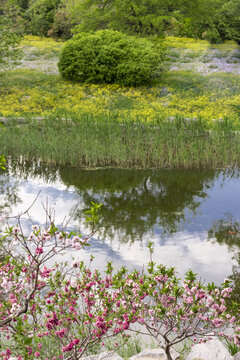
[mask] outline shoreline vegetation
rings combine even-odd
[[[49,117],[40,121],[25,119],[25,123],[20,125],[13,119],[8,121],[0,132],[0,142],[1,152],[16,159],[21,157],[27,161],[38,160],[46,164],[67,165],[85,167],[103,167],[136,168],[142,169],[147,168],[157,169],[170,168],[217,168],[236,167],[240,165],[240,132],[233,130],[230,123],[226,121],[216,123],[214,129],[208,129],[200,119],[192,122],[179,118],[172,122],[159,120],[154,123],[146,123],[131,121],[119,122],[118,119],[101,117],[97,118],[83,116],[64,121],[60,118]]]
[[[240,165],[240,128],[239,124],[240,110],[240,76],[227,68],[225,73],[223,67],[213,68],[212,62],[216,57],[226,63],[236,65],[240,55],[237,45],[231,42],[217,45],[210,44],[205,40],[167,37],[165,41],[167,49],[166,70],[152,86],[126,87],[114,84],[104,84],[96,85],[73,83],[61,79],[57,72],[57,60],[63,43],[35,36],[26,36],[22,42],[22,48],[25,54],[19,68],[0,73],[0,117],[5,127],[0,129],[0,152],[17,159],[22,156],[25,160],[37,159],[45,163],[87,167],[152,168],[222,168]],[[206,74],[199,72],[196,64],[195,71],[191,67],[194,62],[207,65],[207,61],[211,64]],[[189,71],[180,67],[189,65]],[[180,68],[174,69],[175,64]]]

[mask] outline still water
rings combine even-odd
[[[30,209],[31,218],[35,224],[44,224],[46,216],[44,209],[45,204],[54,208],[56,224],[60,224],[64,218],[70,218],[69,227],[87,234],[90,230],[85,222],[83,213],[89,206],[91,201],[103,203],[98,230],[91,241],[91,246],[84,250],[68,252],[65,257],[69,259],[73,257],[88,261],[91,254],[95,257],[94,266],[102,271],[107,261],[113,261],[116,267],[126,265],[131,268],[142,268],[149,260],[147,244],[150,239],[155,245],[154,261],[176,267],[181,277],[190,268],[204,280],[221,283],[225,277],[231,275],[233,270],[238,264],[240,245],[240,181],[239,171],[193,170],[155,171],[107,169],[86,170],[64,167],[49,167],[38,164],[9,164],[7,172],[0,172],[0,216],[15,215],[27,209],[36,197],[37,193],[42,190],[36,202]],[[26,232],[31,230],[27,215],[24,215],[22,224]]]

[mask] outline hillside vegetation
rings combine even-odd
[[[142,0],[28,0],[8,0],[8,3],[11,8],[17,8],[18,18],[26,32],[36,35],[39,35],[69,38],[75,26],[77,26],[78,30],[86,32],[104,29],[109,29],[121,31],[125,33],[144,36],[155,35],[170,35],[206,39],[213,43],[231,40],[240,41],[240,0],[150,0],[146,1]]]

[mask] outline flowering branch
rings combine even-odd
[[[23,234],[20,218],[17,226],[9,227],[4,239],[5,259],[0,265],[0,323],[2,352],[0,358],[8,360],[11,354],[18,356],[18,360],[26,359],[30,360],[37,359],[46,360],[51,356],[53,360],[79,360],[84,354],[100,344],[105,347],[107,339],[119,336],[123,344],[127,339],[126,330],[137,331],[132,328],[132,324],[139,324],[143,327],[142,334],[150,334],[166,352],[168,360],[172,360],[171,348],[178,343],[189,339],[195,342],[204,342],[212,332],[214,336],[224,337],[240,345],[240,328],[235,317],[229,314],[224,301],[230,297],[232,291],[228,278],[219,288],[212,284],[205,285],[189,270],[183,281],[177,278],[176,269],[153,263],[153,244],[149,243],[150,261],[145,272],[128,271],[124,266],[115,273],[112,265],[109,261],[104,277],[97,270],[93,271],[77,259],[71,265],[67,263],[57,264],[53,267],[48,267],[49,260],[71,248],[78,250],[84,247],[94,232],[99,206],[92,202],[92,208],[87,214],[89,222],[93,218],[93,228],[90,234],[84,237],[73,232],[69,233],[64,229],[57,229],[50,216],[48,226],[42,230],[34,224],[28,237]],[[236,328],[232,336],[224,334],[225,329],[230,326]]]

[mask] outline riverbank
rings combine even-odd
[[[82,167],[157,168],[222,168],[240,165],[240,128],[239,124],[240,76],[236,70],[240,57],[239,48],[232,42],[218,45],[212,45],[203,40],[167,37],[165,43],[167,50],[164,74],[150,87],[124,87],[114,84],[107,85],[79,84],[62,80],[58,74],[57,63],[63,42],[32,36],[26,36],[22,43],[24,57],[16,69],[0,73],[0,117],[4,119],[5,126],[4,130],[0,129],[0,152],[18,159],[22,157],[27,160],[39,160],[45,163],[68,165]],[[216,61],[226,65],[215,65]]]

